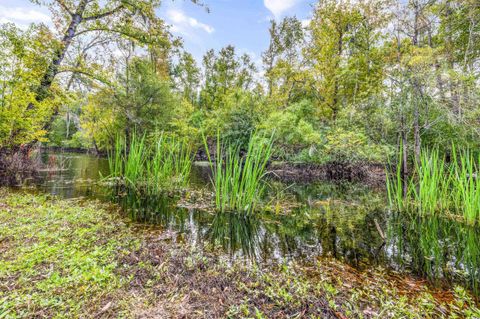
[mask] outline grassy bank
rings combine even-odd
[[[251,266],[235,262],[232,266],[220,253],[202,252],[175,241],[176,234],[130,224],[120,217],[116,209],[97,202],[85,201],[58,200],[50,197],[8,192],[0,189],[0,313],[0,318],[85,317],[200,318],[409,318],[447,317],[455,314],[461,317],[478,317],[480,313],[463,290],[449,291],[429,291],[425,285],[409,277],[388,275],[378,269],[360,273],[332,259],[323,259],[309,265],[291,264],[271,267]]]

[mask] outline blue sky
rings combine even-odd
[[[235,45],[239,53],[250,53],[255,61],[260,62],[261,52],[267,48],[269,39],[268,31],[269,20],[274,18],[279,19],[287,15],[295,15],[300,19],[305,20],[309,18],[314,0],[204,0],[210,9],[210,13],[186,0],[179,0],[175,1],[165,0],[157,13],[172,26],[172,32],[184,39],[184,47],[198,59],[210,48],[219,49],[229,44]],[[44,22],[49,23],[49,13],[47,9],[32,4],[27,0],[0,0],[0,23],[11,21],[22,26],[27,25],[31,22]]]

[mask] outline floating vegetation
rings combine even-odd
[[[453,147],[451,162],[447,162],[445,156],[441,156],[437,150],[423,151],[419,162],[415,167],[415,173],[406,180],[402,179],[401,165],[397,165],[395,172],[387,177],[387,188],[389,200],[392,207],[399,211],[415,212],[422,216],[431,215],[440,215],[463,220],[471,224],[480,222],[480,179],[477,175],[480,165],[480,156],[476,155],[469,151],[458,151]]]
[[[114,178],[124,184],[126,187],[151,193],[160,193],[163,189],[181,186],[185,186],[188,182],[193,160],[191,147],[186,141],[172,137],[168,137],[162,136],[154,142],[147,143],[145,135],[140,137],[134,134],[128,141],[122,137],[117,137],[114,147],[108,154],[108,158],[110,173],[110,178]]]
[[[246,152],[243,156],[239,145],[222,143],[217,135],[217,140],[215,158],[213,159],[209,152],[206,139],[204,137],[204,142],[208,158],[213,174],[212,183],[215,190],[215,202],[217,210],[224,212],[227,211],[232,211],[253,212],[258,204],[265,189],[265,185],[264,181],[266,174],[266,167],[272,152],[273,137],[266,139],[254,134],[250,138]]]

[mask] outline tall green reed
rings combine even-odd
[[[477,175],[480,167],[480,157],[467,150],[459,152],[453,145],[451,160],[447,163],[445,156],[441,156],[438,150],[422,150],[419,164],[415,165],[414,173],[406,180],[402,179],[400,163],[396,164],[396,170],[387,176],[387,191],[390,204],[398,210],[413,212],[423,215],[447,215],[457,218],[461,218],[470,223],[480,222],[480,180]],[[406,193],[402,190],[406,185]]]
[[[225,144],[220,141],[220,137],[217,133],[216,152],[213,160],[204,136],[204,142],[208,159],[213,173],[212,183],[215,189],[215,203],[218,210],[223,212],[228,211],[232,211],[253,212],[260,201],[265,188],[266,167],[272,153],[273,137],[265,139],[256,134],[252,134],[249,141],[245,155],[241,155],[241,148],[237,145],[229,143]]]
[[[139,183],[141,183],[144,176],[145,170],[146,156],[145,156],[148,151],[145,144],[145,135],[140,137],[134,134],[131,138],[127,147],[124,148],[124,167],[123,176],[128,183],[132,186],[136,187],[140,186]]]
[[[452,198],[454,209],[457,211],[462,211],[465,218],[471,222],[476,221],[480,221],[480,176],[478,176],[480,165],[480,156],[475,157],[469,150],[458,152],[454,152],[453,161],[458,164],[453,168],[451,173],[452,177]]]
[[[188,180],[191,170],[193,160],[192,157],[192,150],[190,146],[186,141],[172,137],[168,138],[162,135],[157,141],[153,148],[151,160],[147,161],[147,170],[149,182],[149,187],[155,191],[158,191],[168,183],[181,186],[185,186]]]
[[[110,172],[110,176],[122,180],[126,187],[153,193],[158,192],[170,187],[184,186],[188,181],[193,161],[192,150],[188,142],[177,138],[161,136],[153,142],[147,140],[146,135],[138,136],[134,134],[128,141],[123,137],[119,136],[116,140],[113,149],[108,152],[108,157]]]

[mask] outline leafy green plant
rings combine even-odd
[[[192,163],[192,151],[190,146],[185,141],[174,138],[167,138],[162,135],[158,140],[154,147],[151,160],[147,161],[147,172],[149,183],[148,182],[149,187],[158,192],[162,186],[169,182],[176,185],[180,185],[184,186],[188,180],[190,174]]]

